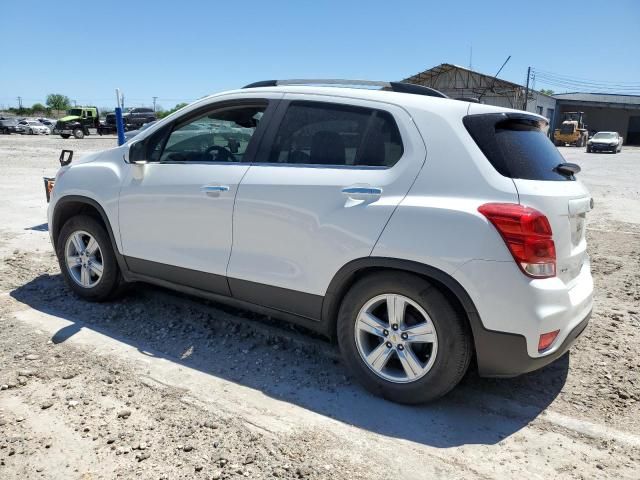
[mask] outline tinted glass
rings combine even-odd
[[[170,134],[159,157],[160,162],[238,162],[242,161],[250,140],[267,105],[263,106],[239,107],[219,110],[202,115],[181,124],[177,124]]]
[[[467,115],[464,119],[464,124],[471,135],[488,160],[498,172],[507,177],[520,179],[566,181],[571,179],[557,172],[555,168],[565,160],[543,131],[541,123],[535,119],[528,119],[524,117],[508,120],[504,114]]]
[[[267,162],[275,163],[338,166],[360,166],[391,167],[399,160],[403,152],[401,138],[396,124],[392,116],[387,112],[365,108],[317,102],[292,102],[287,111],[276,135]]]
[[[600,133],[596,133],[593,137],[595,139],[614,139],[616,138],[616,134],[615,133],[603,132],[598,132]]]

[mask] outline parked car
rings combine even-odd
[[[124,133],[125,141],[129,141],[130,140],[141,132],[145,130],[150,127],[156,123],[156,121],[152,121],[150,122],[145,124],[140,127],[139,129],[127,131]]]
[[[13,118],[4,118],[0,120],[0,133],[4,134],[8,134],[17,133],[16,127],[18,123],[17,119]]]
[[[603,131],[595,134],[587,143],[586,149],[587,153],[608,151],[614,154],[622,150],[623,138],[616,132],[609,132]]]
[[[150,108],[139,107],[137,108],[133,108],[123,114],[123,119],[128,131],[129,130],[139,129],[143,125],[150,122],[158,120],[154,111],[154,110]]]
[[[53,131],[55,127],[56,122],[57,121],[44,118],[40,119],[37,120],[44,125],[48,128],[49,128],[50,132],[54,132]]]
[[[22,133],[30,135],[41,135],[39,134],[49,135],[50,133],[49,128],[38,121],[34,120],[26,120],[20,123],[22,126]]]
[[[587,326],[592,308],[593,286],[585,238],[585,220],[593,199],[576,176],[580,167],[566,162],[544,133],[548,120],[536,114],[451,99],[429,88],[393,82],[376,83],[382,90],[332,87],[325,81],[297,86],[271,80],[205,98],[144,130],[127,144],[65,164],[57,173],[48,211],[49,231],[67,286],[80,297],[94,301],[106,301],[118,292],[121,282],[143,281],[271,314],[336,339],[348,368],[371,392],[401,403],[419,403],[443,396],[461,380],[473,358],[481,376],[508,377],[538,369],[563,355]],[[214,132],[222,121],[238,130],[238,139]],[[235,152],[227,145],[235,139]]]
[[[16,133],[24,133],[25,126],[28,125],[28,120],[26,119],[18,119],[16,126]]]

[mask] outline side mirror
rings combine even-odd
[[[136,164],[140,162],[145,162],[145,164],[147,160],[146,155],[146,142],[143,140],[139,140],[132,143],[129,148],[129,162]]]

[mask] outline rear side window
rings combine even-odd
[[[401,137],[393,117],[387,112],[366,108],[320,102],[292,102],[287,110],[276,134],[268,159],[268,163],[276,163],[310,165],[391,167],[399,160],[403,152]]]
[[[516,179],[560,181],[570,181],[574,179],[556,172],[555,168],[565,160],[543,131],[544,122],[535,117],[529,117],[525,115],[511,116],[504,114],[482,114],[465,116],[463,123],[478,146],[495,169],[503,176]]]

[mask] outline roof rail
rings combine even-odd
[[[381,89],[397,92],[444,98],[449,98],[440,91],[424,86],[413,84],[398,82],[377,81],[363,80],[331,79],[290,79],[288,80],[268,80],[255,82],[242,87],[246,89],[250,88],[267,87],[289,85],[328,85],[381,87]]]

